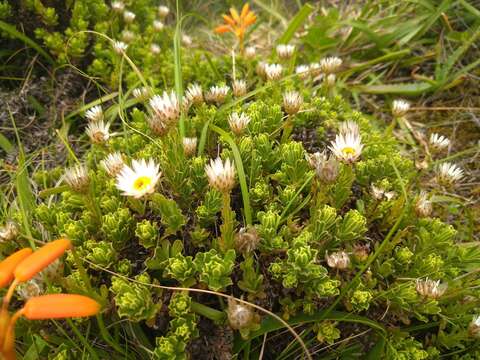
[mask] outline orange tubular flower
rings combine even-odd
[[[246,30],[251,25],[256,22],[256,16],[253,11],[250,10],[248,3],[246,3],[243,7],[240,15],[235,8],[230,8],[230,15],[223,15],[224,23],[226,23],[215,28],[215,32],[220,34],[222,33],[231,32],[235,34],[239,41],[241,50],[243,51],[243,42]]]
[[[24,282],[29,280],[58,258],[62,256],[64,252],[72,247],[71,241],[67,239],[59,239],[46,244],[26,258],[15,268],[14,272],[15,280],[19,282]]]
[[[0,288],[4,287],[10,283],[14,278],[14,271],[18,264],[22,262],[26,258],[32,254],[32,249],[28,248],[23,249],[19,250],[8,257],[0,263]]]
[[[22,313],[28,320],[40,320],[77,317],[85,317],[95,315],[100,311],[100,304],[88,297],[80,295],[68,294],[50,294],[31,298],[25,303]]]

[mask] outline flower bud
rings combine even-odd
[[[0,263],[0,287],[4,287],[10,283],[14,278],[14,273],[15,269],[23,260],[31,255],[33,251],[31,248],[26,248],[19,250],[8,257]]]
[[[331,268],[344,269],[348,268],[350,264],[350,259],[349,255],[345,252],[343,251],[339,251],[341,252],[336,252],[329,255],[327,253],[325,257],[327,262],[327,263]]]
[[[227,312],[229,324],[232,329],[238,330],[243,329],[249,327],[256,318],[255,313],[252,307],[244,304],[237,301],[232,298],[228,298],[228,308]]]
[[[249,228],[241,228],[239,232],[235,236],[235,249],[240,252],[245,253],[250,253],[256,249],[260,241],[260,237],[257,232],[255,228],[251,227]]]
[[[100,304],[88,297],[80,295],[68,294],[50,294],[31,298],[27,301],[23,309],[23,315],[30,320],[40,320],[64,318],[85,317],[95,315],[100,311]]]

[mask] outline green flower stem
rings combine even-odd
[[[137,212],[141,215],[144,215],[146,208],[145,203],[138,199],[131,197],[129,197],[128,200],[130,206],[133,210]]]
[[[101,210],[98,203],[95,199],[93,195],[93,189],[89,189],[89,191],[84,195],[85,205],[89,211],[93,214],[96,224],[101,224],[102,220],[102,215]]]
[[[292,116],[290,115],[288,115],[286,120],[284,124],[284,127],[281,139],[281,143],[285,143],[288,141],[293,130],[293,125]]]
[[[227,315],[223,312],[212,308],[194,301],[192,301],[191,304],[191,310],[199,315],[203,316],[215,322],[219,322],[220,323],[224,321],[226,316]]]
[[[220,248],[223,253],[230,249],[233,249],[234,245],[234,218],[235,214],[231,208],[231,201],[229,192],[224,192],[222,195],[222,224],[220,227],[221,231]]]

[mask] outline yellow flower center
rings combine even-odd
[[[355,151],[354,148],[350,147],[346,147],[342,149],[342,153],[345,155],[355,155]]]
[[[142,191],[145,190],[146,187],[151,184],[152,180],[150,177],[146,176],[141,176],[134,181],[133,185],[134,189],[138,191]]]

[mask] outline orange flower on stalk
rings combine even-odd
[[[234,8],[230,8],[230,16],[223,14],[224,24],[216,27],[214,31],[219,34],[230,32],[234,33],[237,38],[239,42],[241,51],[243,52],[243,44],[245,33],[248,27],[253,24],[256,20],[256,16],[254,12],[250,10],[248,2],[243,7],[240,13]]]

